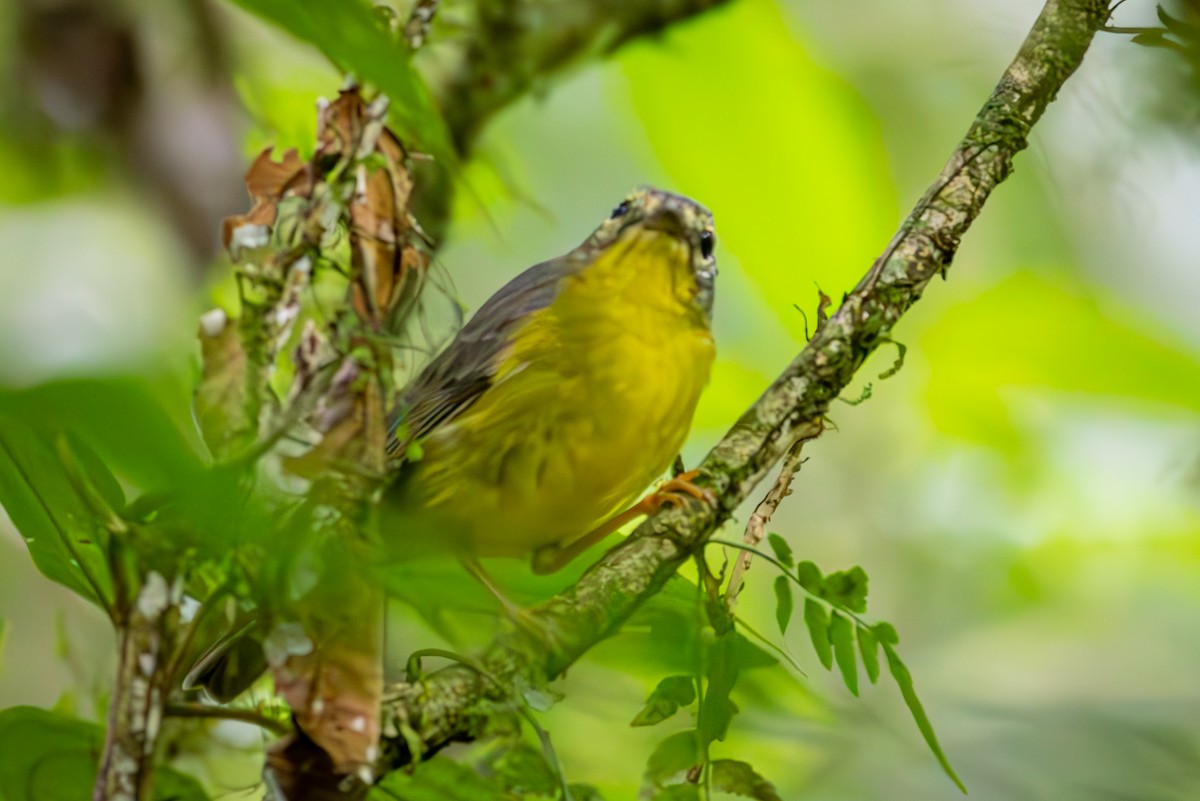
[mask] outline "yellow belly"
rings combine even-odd
[[[547,545],[572,541],[636,500],[669,466],[686,438],[701,391],[707,382],[715,348],[706,321],[684,303],[628,303],[612,296],[610,287],[587,282],[566,288],[550,307],[535,314],[515,339],[513,350],[494,383],[470,408],[424,441],[422,458],[404,484],[402,501],[410,536],[437,538],[443,545],[481,556],[521,556]]]

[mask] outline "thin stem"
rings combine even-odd
[[[212,706],[195,703],[173,703],[165,706],[164,713],[167,717],[190,718],[206,718],[230,720],[253,724],[276,735],[283,736],[292,733],[292,727],[284,722],[271,718],[251,709],[234,707]]]
[[[743,541],[750,546],[756,546],[766,537],[766,527],[780,504],[791,492],[791,485],[795,475],[802,463],[802,451],[805,444],[820,435],[824,429],[821,422],[817,421],[806,434],[797,439],[785,457],[776,481],[752,514],[746,526]],[[731,571],[725,594],[726,606],[731,613],[735,610],[738,596],[744,581],[744,575],[750,566],[752,554],[743,550],[738,556]]]

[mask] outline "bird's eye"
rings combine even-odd
[[[702,258],[708,259],[712,256],[715,244],[715,239],[712,231],[705,231],[700,234],[699,241],[699,248]]]
[[[615,219],[623,216],[630,210],[630,202],[627,200],[623,201],[614,208],[610,216],[610,219]]]

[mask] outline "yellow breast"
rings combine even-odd
[[[676,238],[646,230],[630,241],[615,245],[583,271],[566,277],[555,300],[546,308],[531,315],[518,332],[492,386],[456,420],[430,436],[409,483],[410,504],[430,536],[449,537],[476,555],[524,555],[544,545],[573,540],[632,502],[667,468],[685,439],[715,353],[706,317],[692,302],[696,292],[686,248]]]

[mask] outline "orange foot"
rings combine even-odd
[[[532,568],[536,574],[552,573],[560,569],[577,556],[636,518],[653,514],[665,505],[682,506],[688,498],[711,504],[716,502],[715,493],[691,483],[700,474],[700,470],[690,470],[669,479],[644,498],[626,510],[617,514],[581,537],[568,543],[546,546],[533,553]]]
[[[688,497],[704,503],[714,504],[716,500],[716,494],[691,482],[701,473],[697,468],[682,473],[666,481],[630,509],[638,511],[631,518],[640,514],[649,515],[668,504],[677,507],[684,505]]]

